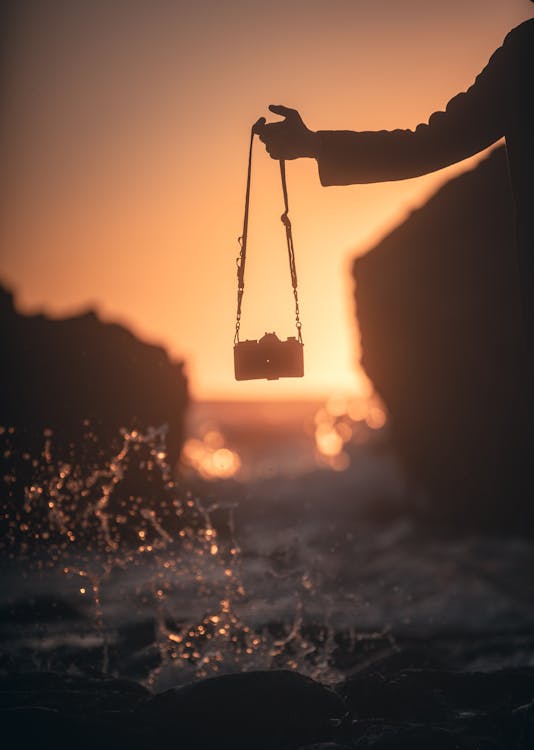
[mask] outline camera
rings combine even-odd
[[[234,344],[234,368],[236,381],[244,380],[261,379],[274,380],[284,377],[303,377],[304,373],[303,352],[303,343],[295,337],[290,337],[285,341],[281,341],[274,332],[266,334],[258,340],[247,340]]]

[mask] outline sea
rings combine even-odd
[[[156,690],[228,672],[278,668],[294,669],[330,685],[355,672],[400,658],[409,664],[487,671],[504,667],[534,665],[534,544],[527,537],[493,535],[427,526],[412,511],[417,502],[429,502],[399,466],[390,444],[387,417],[380,403],[337,397],[324,402],[199,402],[190,409],[182,460],[177,468],[167,465],[163,425],[145,433],[122,431],[120,449],[100,465],[83,471],[55,457],[52,434],[42,455],[30,457],[36,474],[24,490],[24,505],[10,520],[13,539],[3,538],[0,597],[0,669],[104,674],[136,680]],[[138,493],[128,488],[124,517],[112,510],[111,499],[125,482],[127,461],[138,451],[145,451]],[[47,511],[37,533],[30,521],[38,505]],[[150,496],[152,475],[159,475],[163,494]],[[3,477],[4,492],[17,478],[8,474]],[[98,501],[83,505],[96,486]]]

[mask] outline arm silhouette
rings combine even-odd
[[[445,167],[474,155],[504,137],[510,125],[510,113],[514,110],[513,100],[517,98],[518,71],[525,62],[522,57],[526,48],[530,48],[533,27],[531,22],[519,27],[511,32],[469,89],[453,98],[444,111],[434,113],[426,124],[421,124],[414,130],[374,131],[357,132],[340,130],[315,132],[308,129],[297,111],[278,105],[269,107],[272,111],[285,117],[283,121],[264,124],[259,134],[271,156],[277,159],[291,159],[310,156],[317,159],[322,185],[345,185],[400,180],[419,176]]]
[[[337,131],[318,131],[317,156],[320,178],[323,185],[339,185],[399,180],[416,177],[445,167],[469,157],[491,145],[502,137],[506,131],[507,67],[507,50],[505,46],[497,50],[471,87],[451,100],[444,111],[434,113],[427,124],[421,124],[414,130],[404,130],[365,132]]]

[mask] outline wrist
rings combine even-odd
[[[304,145],[304,152],[302,156],[312,158],[317,158],[319,151],[319,133],[315,131],[307,130],[306,137]]]

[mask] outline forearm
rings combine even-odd
[[[510,81],[514,74],[506,44],[496,52],[469,90],[456,96],[448,103],[445,111],[433,114],[427,124],[420,125],[414,130],[378,131],[374,132],[320,131],[316,134],[316,156],[322,185],[340,185],[400,180],[419,176],[445,167],[469,157],[491,145],[504,135]]]
[[[466,129],[457,137],[451,133],[433,133],[431,125],[421,125],[414,131],[404,130],[368,132],[334,131],[318,131],[316,156],[321,183],[326,186],[370,183],[408,179],[435,171],[467,158],[489,146],[501,137],[502,131],[497,128],[484,132],[484,137],[475,129],[470,132]]]

